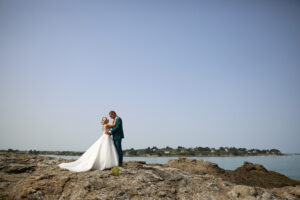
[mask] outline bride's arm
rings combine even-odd
[[[109,128],[109,126],[110,125],[107,124],[103,125],[103,128]]]
[[[110,125],[108,124],[104,125],[108,128],[111,128],[116,126],[116,119],[115,122],[112,124]]]

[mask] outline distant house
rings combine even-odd
[[[165,154],[170,154],[170,151],[164,151]]]

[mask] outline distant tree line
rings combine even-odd
[[[12,149],[7,149],[9,150],[0,150],[0,152],[4,152],[23,153],[29,154],[42,155],[64,155],[75,156],[79,156],[83,154],[85,152],[71,151],[47,151],[33,150],[23,151],[15,149],[16,150]]]
[[[244,156],[267,155],[286,155],[282,153],[277,149],[248,149],[244,148],[226,147],[215,148],[203,147],[186,148],[179,145],[177,148],[172,148],[168,146],[164,148],[158,148],[155,146],[151,147],[148,147],[144,149],[136,149],[132,148],[124,150],[123,152],[125,156]],[[0,150],[0,152],[4,152],[22,153],[40,155],[58,155],[79,156],[85,152],[73,151],[43,151],[35,150],[23,151],[15,149],[9,149],[7,150]]]
[[[180,146],[176,148],[172,148],[168,146],[164,148],[158,148],[154,146],[152,147],[148,147],[144,149],[135,149],[133,148],[125,150],[124,151],[125,156],[242,156],[265,155],[285,155],[279,151],[281,150],[275,149],[262,149],[264,150],[256,149],[237,148],[233,147],[221,147],[217,149],[218,148],[201,147],[187,148]]]

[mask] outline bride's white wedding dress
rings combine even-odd
[[[59,167],[62,168],[67,169],[71,171],[78,172],[83,172],[88,171],[92,169],[97,169],[102,170],[104,169],[113,167],[118,165],[118,156],[116,148],[112,139],[111,135],[104,134],[107,129],[105,129],[102,135],[93,145],[89,147],[87,151],[79,158],[75,161],[67,163],[63,163],[59,164]]]

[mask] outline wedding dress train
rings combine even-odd
[[[111,135],[104,134],[106,130],[104,130],[103,134],[95,143],[91,145],[85,153],[79,158],[75,161],[67,163],[63,163],[59,164],[59,167],[62,168],[67,169],[71,171],[78,172],[84,172],[93,169],[98,170],[96,169],[102,170],[113,167],[118,165],[118,156],[116,148],[112,139]]]

